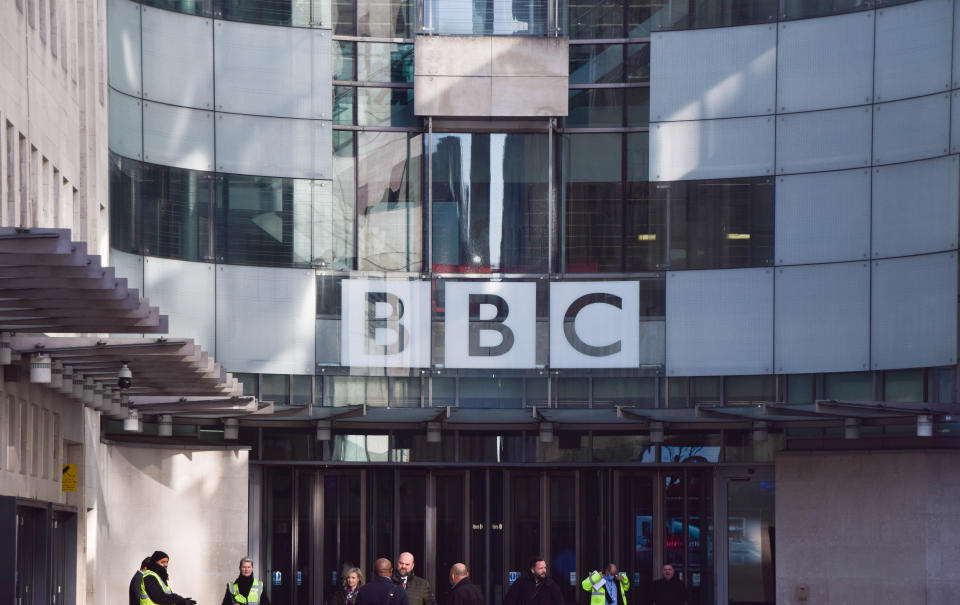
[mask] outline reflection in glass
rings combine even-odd
[[[333,35],[340,35],[351,36],[356,35],[356,21],[355,4],[353,0],[332,0],[331,13],[332,11]]]
[[[361,565],[361,526],[366,521],[362,517],[360,471],[342,474],[325,471],[323,475],[323,506],[324,514],[322,518],[324,536],[338,538],[322,540],[323,579],[330,579],[330,584],[336,585],[344,567],[355,567]]]
[[[553,9],[549,0],[431,0],[425,3],[422,28],[424,33],[434,33],[444,35],[476,35],[480,36],[501,35],[542,36],[554,33],[554,28],[548,22],[548,13]],[[561,12],[564,4],[560,3]]]
[[[413,75],[414,49],[413,44],[371,43],[362,42],[357,44],[357,80],[363,82],[386,82],[413,83]]]
[[[413,36],[414,4],[413,0],[356,0],[357,28],[356,35],[386,38],[409,38]]]
[[[110,247],[126,252],[140,253],[139,247],[141,239],[139,212],[140,197],[139,192],[140,174],[140,163],[112,154],[111,153],[109,173],[110,215]]]
[[[144,5],[181,13],[208,17],[212,15],[214,0],[139,0]],[[224,0],[217,0],[218,3]]]
[[[564,120],[565,127],[569,128],[586,127],[592,128],[605,127],[618,127],[623,126],[624,88],[600,88],[598,89],[569,89],[569,114]]]
[[[422,230],[421,181],[422,135],[399,132],[358,132],[358,174],[357,197],[358,231],[358,270],[420,271],[422,259]]]
[[[623,46],[619,44],[584,44],[569,46],[569,84],[619,83],[623,81]]]
[[[568,18],[570,39],[585,39],[618,38],[624,37],[623,26],[623,4],[614,0],[591,1],[587,0],[569,0]]]
[[[420,407],[421,397],[421,382],[419,377],[397,377],[390,379],[390,403],[391,407]]]
[[[874,3],[869,0],[785,0],[783,9],[784,19],[798,19],[829,15],[873,8]]]
[[[631,83],[648,82],[650,78],[650,43],[643,43],[639,44],[631,44],[627,45],[625,68],[626,66],[626,82]]]
[[[381,435],[355,434],[333,434],[332,460],[339,462],[389,462],[389,436],[385,434]]]
[[[336,40],[333,40],[333,60],[332,79],[336,81],[352,81],[356,80],[356,43]]]
[[[569,273],[621,272],[621,243],[623,239],[623,223],[621,197],[621,182],[622,134],[573,134],[564,136],[564,241],[565,271]]]
[[[327,0],[214,0],[214,16],[226,20],[273,25],[282,25],[304,27],[329,27],[330,20]]]
[[[332,112],[334,125],[355,125],[355,118],[354,112],[356,105],[356,88],[348,86],[333,86],[333,93],[334,96]],[[335,137],[337,132],[344,132],[342,131],[335,131]]]
[[[271,401],[277,405],[289,405],[290,401],[290,384],[288,375],[276,374],[261,374],[261,399]]]
[[[354,208],[352,200],[345,200],[334,192],[331,183],[324,181],[312,181],[310,195],[312,206],[312,221],[313,229],[312,234],[296,233],[298,238],[312,237],[312,264],[317,267],[344,270],[352,269],[353,259],[353,240]]]
[[[345,215],[348,211],[352,221],[344,225],[342,232],[344,245],[345,257],[342,263],[342,269],[353,269],[353,221],[355,217],[356,187],[355,134],[350,131],[334,130],[332,134],[333,153],[332,162],[333,179],[332,184],[332,207],[342,209]]]
[[[188,260],[210,260],[212,256],[212,204],[214,196],[214,180],[212,174],[155,165],[144,164],[141,176],[143,243],[143,253],[161,257]]]
[[[535,134],[443,134],[434,136],[431,152],[433,183],[433,269],[444,272],[529,272],[545,270],[547,265],[548,231],[547,136]]]
[[[650,445],[648,436],[632,435],[621,435],[595,434],[593,441],[593,461],[598,462],[656,462],[656,446]]]
[[[522,378],[468,378],[460,378],[460,407],[471,408],[522,408]]]
[[[685,7],[686,1],[672,3],[668,0],[627,0],[627,27],[626,37],[633,38],[646,38],[650,36],[651,32],[661,29],[661,24],[668,24],[683,19],[686,13]],[[677,4],[676,8],[671,4]]]
[[[417,126],[418,120],[414,113],[413,88],[385,88],[357,87],[356,91],[357,99],[357,123],[361,126],[391,126],[396,127]]]
[[[727,581],[729,602],[775,603],[774,532],[775,528],[775,485],[773,481],[753,478],[748,481],[727,481]]]
[[[324,383],[326,391],[325,398],[326,405],[338,407],[342,406],[361,405],[365,404],[376,407],[387,407],[387,377],[359,376],[325,376]]]

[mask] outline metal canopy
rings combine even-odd
[[[71,242],[69,229],[27,229],[0,227],[0,331],[13,332],[95,333],[102,332],[125,333],[167,333],[168,317],[159,314],[159,310],[140,297],[137,289],[129,288],[126,279],[116,277],[113,267],[103,267],[99,255],[87,255],[85,242]]]

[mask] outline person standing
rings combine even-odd
[[[663,577],[653,582],[651,589],[651,605],[686,605],[688,601],[688,593],[686,587],[682,581],[676,577],[674,569],[670,563],[663,566]]]
[[[368,583],[358,589],[355,605],[410,605],[404,589],[392,580],[393,570],[391,560],[384,558],[380,558],[375,561],[374,567],[376,576]]]
[[[264,583],[253,576],[253,561],[248,558],[242,558],[239,564],[239,575],[232,583],[228,583],[221,605],[269,605],[269,599],[264,592]]]
[[[531,558],[529,562],[529,572],[517,579],[504,596],[503,605],[564,605],[564,601],[559,587],[553,579],[548,577],[546,562],[542,557],[537,556]]]
[[[622,572],[618,573],[616,565],[609,562],[604,569],[603,574],[595,570],[581,582],[582,589],[591,593],[590,605],[627,605],[626,593],[630,587],[629,579],[626,574]]]
[[[345,570],[343,574],[343,579],[341,588],[334,593],[328,601],[328,605],[355,605],[356,600],[359,592],[359,588],[364,585],[364,578],[361,570],[354,567]]]
[[[129,605],[139,605],[140,599],[140,587],[143,572],[147,570],[147,565],[150,561],[150,557],[145,557],[141,563],[139,570],[135,572],[130,582],[128,591],[129,597]]]
[[[484,605],[483,597],[479,587],[472,583],[469,576],[469,571],[465,563],[455,563],[450,570],[450,578],[451,590],[447,597],[446,605]]]
[[[402,552],[397,559],[397,569],[393,576],[394,582],[399,583],[406,593],[410,605],[436,605],[436,600],[429,582],[425,579],[414,575],[413,571],[415,564],[413,555],[408,552]]]
[[[141,577],[139,605],[196,605],[196,601],[188,597],[184,597],[172,592],[169,583],[168,567],[169,563],[169,556],[161,551],[155,551],[151,556]]]

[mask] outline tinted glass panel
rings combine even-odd
[[[548,213],[547,165],[548,161],[547,136],[531,134],[445,134],[434,136],[432,150],[433,174],[433,263],[435,271],[455,272],[492,271],[521,272],[545,270],[547,265]]]
[[[214,15],[218,18],[237,21],[275,25],[287,25],[305,27],[313,27],[330,26],[323,22],[323,10],[324,0],[214,0]]]
[[[261,398],[265,400],[271,401],[278,405],[288,405],[290,401],[290,389],[289,376],[277,374],[263,374],[261,377]]]
[[[338,125],[354,125],[356,120],[355,114],[356,102],[356,88],[348,86],[333,86],[333,124]],[[338,132],[334,132],[335,139]]]
[[[860,10],[870,7],[870,3],[863,0],[784,0],[784,18],[789,19],[798,19]]]
[[[584,44],[569,46],[569,84],[615,83],[623,81],[623,46],[618,44]]]
[[[142,252],[149,255],[195,261],[212,259],[212,216],[216,182],[212,174],[163,166],[145,164],[142,168],[141,178],[142,222],[143,233]]]
[[[776,386],[775,377],[771,375],[761,375],[759,376],[730,376],[725,379],[725,395],[727,405],[755,405],[760,403],[776,401]]]
[[[595,2],[580,0],[569,0],[569,30],[571,39],[588,39],[617,38],[624,37],[623,26],[623,4],[614,0],[602,0]]]
[[[357,48],[357,81],[388,82],[413,82],[413,67],[414,53],[412,44],[368,43],[358,43]]]
[[[593,401],[595,407],[608,406],[632,406],[646,408],[653,408],[655,401],[655,378],[614,378],[594,377],[593,382]]]
[[[649,122],[649,109],[650,89],[646,87],[625,88],[627,115],[627,126],[646,126]]]
[[[867,372],[860,373],[837,373],[824,375],[824,398],[841,401],[874,401],[873,376]]]
[[[333,168],[332,195],[334,207],[350,211],[350,216],[355,220],[356,185],[355,138],[354,132],[333,130]],[[350,241],[344,243],[344,249],[348,255],[343,261],[343,269],[349,269],[353,267],[353,246],[353,224],[346,226],[344,236]]]
[[[358,136],[358,174],[357,203],[358,225],[358,270],[392,270],[419,271],[421,264],[422,217],[421,200],[421,176],[422,136],[397,132],[359,132]]]
[[[924,370],[903,370],[901,371],[889,371],[884,373],[884,401],[917,402],[924,402]]]
[[[547,33],[548,25],[547,21],[549,0],[446,0],[442,2],[433,2],[426,5],[423,27],[424,32],[431,32],[446,35],[515,35],[542,36]]]
[[[775,21],[778,8],[778,0],[696,0],[693,11],[692,27],[697,28],[705,28],[745,25]]]
[[[356,5],[352,0],[332,0],[332,9],[333,31],[333,35],[356,35],[356,13],[355,9]]]
[[[567,128],[584,127],[620,127],[623,123],[624,90],[616,88],[605,88],[601,89],[570,89],[569,94],[568,117],[564,120]]]
[[[631,44],[627,45],[626,53],[626,82],[648,82],[650,77],[650,43],[643,43],[641,44]]]
[[[356,43],[334,40],[333,45],[334,52],[333,59],[333,67],[332,76],[333,80],[348,81],[352,81],[356,80]]]
[[[621,183],[622,134],[583,134],[564,136],[565,181],[564,194],[564,247],[566,271],[572,273],[605,272],[618,272],[622,270],[621,257],[621,244],[623,240],[623,227]]]
[[[187,14],[210,16],[212,13],[213,0],[141,0],[141,3],[145,5]]]
[[[460,378],[460,407],[491,408],[517,408],[522,407],[522,379],[516,378]]]
[[[627,37],[634,38],[642,38],[649,37],[651,32],[660,28],[658,24],[669,23],[674,19],[683,18],[685,11],[681,8],[675,9],[670,6],[669,0],[627,0]]]
[[[411,38],[413,33],[414,4],[413,0],[357,0],[356,4],[357,26],[357,35],[364,36],[394,38]]]
[[[139,211],[140,197],[139,193],[140,171],[139,163],[111,154],[109,175],[110,183],[110,243],[112,247],[122,251],[138,253],[141,239]]]
[[[405,88],[380,88],[360,87],[356,89],[357,99],[357,121],[359,126],[383,126],[406,127],[417,125],[417,119],[414,113],[413,89]]]

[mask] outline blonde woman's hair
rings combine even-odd
[[[346,577],[352,573],[357,575],[358,581],[358,587],[363,586],[365,582],[363,572],[358,568],[354,567],[347,570],[343,575],[343,586],[346,587]]]

